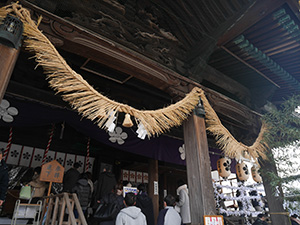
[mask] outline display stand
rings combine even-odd
[[[20,199],[19,201],[18,199],[16,202],[14,211],[11,223],[11,225],[16,225],[18,219],[33,219],[33,224],[35,225],[39,225],[40,219],[40,215],[42,208],[42,201],[40,200],[35,204],[25,203],[21,203]]]

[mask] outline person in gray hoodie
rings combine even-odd
[[[126,208],[123,208],[119,213],[117,216],[115,225],[147,225],[146,219],[145,215],[141,212],[141,209],[135,206],[136,202],[136,196],[134,193],[130,192],[128,193],[127,193],[124,200],[124,204],[126,205]]]

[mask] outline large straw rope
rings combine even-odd
[[[237,141],[221,123],[217,115],[210,105],[202,89],[196,87],[180,101],[167,107],[156,110],[138,110],[128,105],[116,102],[104,96],[98,92],[83,79],[81,75],[72,70],[56,49],[43,33],[38,29],[38,25],[41,20],[40,17],[37,24],[31,19],[29,11],[25,9],[19,4],[14,3],[0,9],[0,20],[4,19],[6,15],[12,13],[22,21],[24,26],[24,32],[23,34],[26,38],[24,44],[27,50],[35,53],[35,58],[38,65],[42,66],[47,76],[48,81],[50,85],[57,93],[61,93],[64,100],[66,101],[83,116],[95,122],[100,128],[104,128],[110,116],[114,116],[119,112],[127,113],[134,117],[137,124],[143,123],[149,137],[160,134],[168,130],[172,127],[181,125],[183,121],[187,118],[198,103],[201,96],[206,112],[207,130],[217,137],[217,142],[226,155],[232,158],[236,158],[242,156],[256,159],[259,155],[265,158],[264,150],[268,147],[262,141],[262,137],[267,127],[262,126],[259,136],[252,146],[247,146]]]

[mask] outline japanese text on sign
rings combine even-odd
[[[58,183],[62,183],[63,179],[64,171],[64,167],[61,165],[55,160],[52,161],[43,165],[42,168],[40,178],[41,181],[52,182]]]
[[[211,215],[207,216],[204,216],[204,225],[224,225],[223,216],[219,215]]]

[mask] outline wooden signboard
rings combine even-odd
[[[205,216],[204,217],[204,225],[224,225],[224,223],[223,216],[221,215],[207,215]]]
[[[52,161],[43,165],[41,170],[40,179],[42,181],[60,183],[64,182],[63,181],[64,171],[64,167],[55,160]]]

